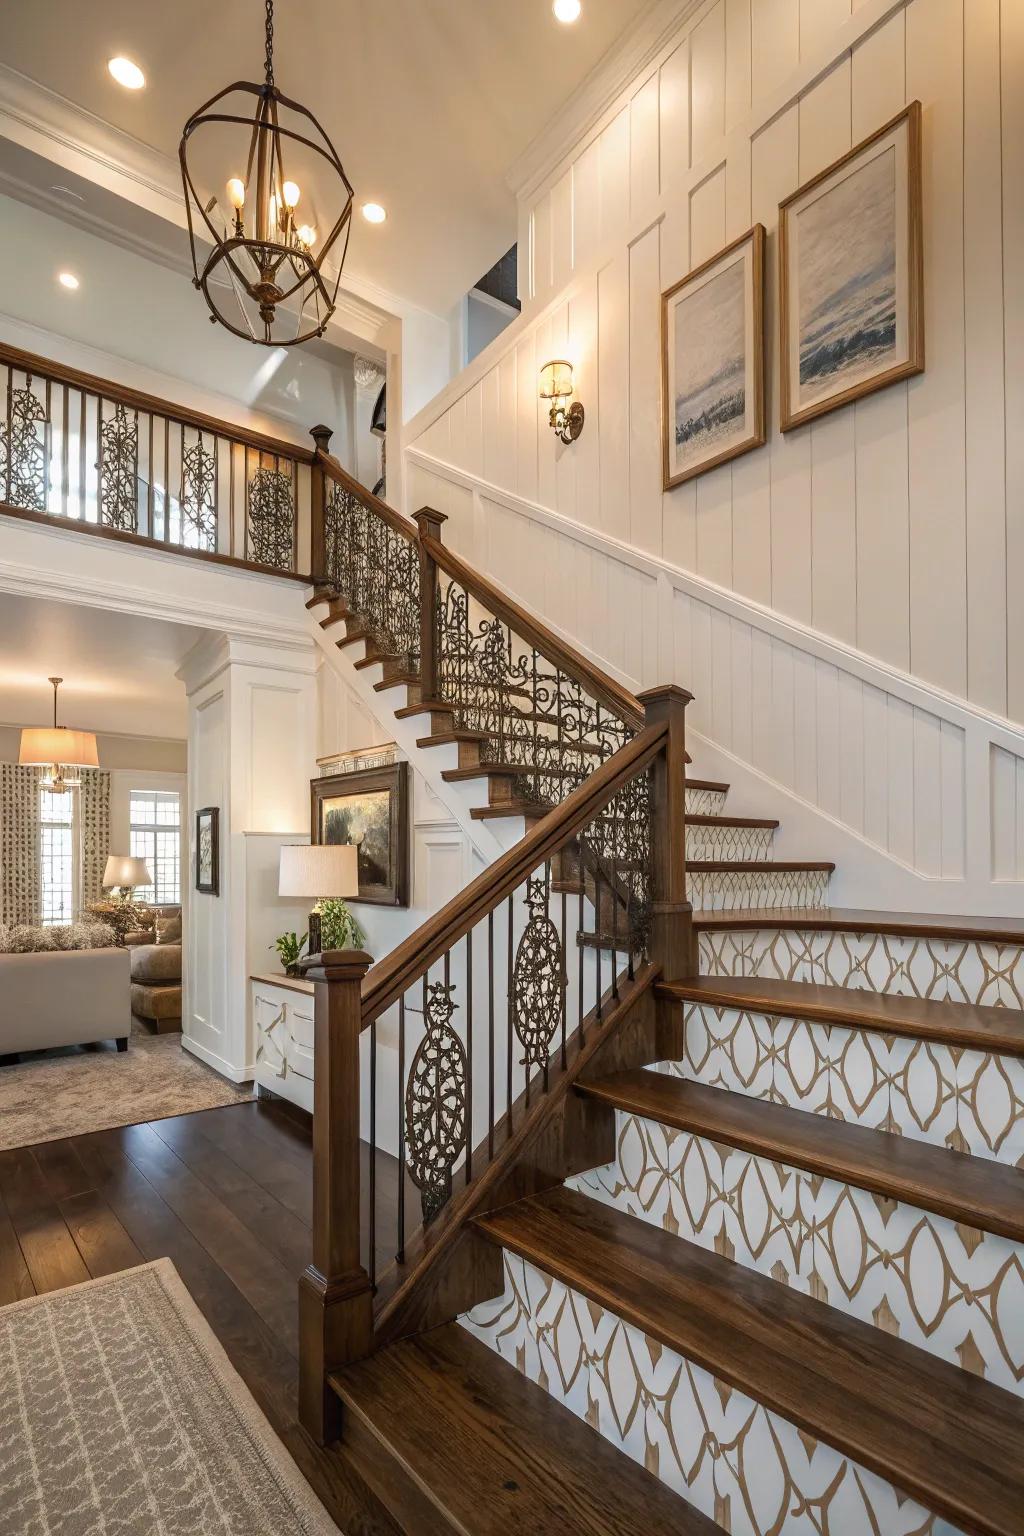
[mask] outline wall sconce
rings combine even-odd
[[[566,403],[573,395],[573,368],[571,363],[565,360],[554,360],[544,364],[541,370],[540,398],[551,400],[549,417],[550,425],[562,442],[569,444],[575,441],[582,432],[585,417],[584,406],[578,401],[567,407]]]

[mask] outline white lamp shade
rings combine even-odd
[[[77,767],[98,767],[98,759],[95,733],[62,727],[22,728],[20,741],[19,764],[25,766],[42,766],[61,765]]]
[[[357,849],[355,845],[285,845],[280,849],[279,895],[307,899],[355,897],[358,893]]]
[[[104,888],[123,886],[128,887],[147,886],[152,883],[152,877],[144,859],[130,856],[110,854],[107,861],[102,884]]]

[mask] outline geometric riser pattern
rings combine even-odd
[[[748,931],[738,930],[703,931],[699,936],[701,973],[772,978],[862,989],[932,999],[1024,1008],[1024,946],[976,941],[809,929],[768,928]]]
[[[569,1186],[831,1305],[1024,1396],[1024,1258],[1019,1245],[834,1180],[826,1179],[619,1111],[616,1162],[569,1180]]]
[[[773,829],[725,825],[721,826],[689,822],[686,827],[685,843],[687,859],[722,861],[753,860],[767,861],[770,856],[774,835]]]
[[[687,785],[685,791],[685,808],[687,815],[719,815],[723,813],[726,797],[725,791],[696,788]]]
[[[687,871],[687,895],[695,910],[715,911],[760,908],[820,907],[828,904],[829,875],[827,871],[787,871],[766,863],[763,869],[735,871],[725,870],[702,872],[692,863]]]
[[[684,1004],[684,1059],[666,1069],[700,1083],[837,1119],[899,1134],[972,1155],[1024,1168],[1024,1059],[992,1052],[950,1047],[943,1044],[709,1004]]]
[[[878,1477],[716,1379],[710,1373],[662,1347],[634,1327],[506,1251],[504,1295],[478,1306],[461,1320],[467,1329],[733,1536],[955,1536],[954,1528],[933,1516]]]

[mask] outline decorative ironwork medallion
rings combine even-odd
[[[101,429],[99,472],[100,476],[100,495],[99,500],[100,522],[104,526],[131,533],[138,533],[138,413],[130,414],[123,404],[117,403],[113,417],[103,422]]]
[[[248,484],[248,529],[249,559],[279,569],[291,569],[294,526],[294,510],[291,474],[276,469],[258,468]]]
[[[562,1018],[564,996],[568,981],[563,948],[558,931],[549,914],[546,884],[543,879],[528,879],[525,901],[530,917],[517,948],[512,981],[514,1028],[525,1052],[521,1063],[526,1066],[542,1065],[548,1061],[551,1041]]]
[[[46,510],[48,490],[47,460],[48,454],[49,420],[42,402],[32,393],[30,376],[24,388],[9,388],[7,422],[0,430],[0,493],[10,505],[42,512]]]
[[[467,1141],[467,1060],[464,1044],[450,1023],[457,1006],[452,997],[453,986],[437,983],[428,986],[424,1014],[426,1031],[411,1064],[405,1098],[405,1132],[407,1163],[412,1180],[420,1191],[424,1222],[432,1221],[449,1199],[452,1191],[452,1171]]]
[[[217,535],[215,502],[217,467],[215,454],[207,449],[200,434],[196,442],[185,451],[182,461],[182,478],[180,500],[183,542],[186,546],[215,551]]]

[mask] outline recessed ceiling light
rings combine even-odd
[[[580,16],[582,7],[581,0],[553,0],[552,7],[553,14],[560,23],[567,24],[575,22]]]
[[[79,279],[72,272],[63,271],[58,276],[59,283],[65,288],[69,290],[76,290],[80,287]]]
[[[384,222],[387,216],[386,211],[381,205],[373,202],[369,202],[362,205],[362,214],[367,221],[374,224],[379,224]]]
[[[108,61],[108,71],[117,83],[129,90],[139,90],[145,85],[145,76],[140,67],[128,58],[121,56],[115,56]]]

